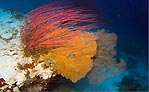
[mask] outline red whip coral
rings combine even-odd
[[[93,29],[96,27],[95,24],[97,21],[94,14],[88,14],[82,13],[86,11],[85,10],[77,9],[70,6],[59,6],[59,4],[58,3],[54,3],[52,4],[48,4],[40,7],[32,11],[26,16],[24,24],[24,28],[21,31],[22,39],[25,45],[26,45],[26,49],[36,49],[53,47],[58,46],[62,46],[66,44],[64,43],[71,42],[69,39],[74,35],[77,35],[79,30],[80,31],[81,31]],[[70,30],[68,31],[64,31],[66,30],[62,28],[66,28]],[[69,35],[68,33],[69,31]]]
[[[94,14],[91,14],[85,13],[85,10],[75,8],[71,6],[59,6],[58,3],[51,3],[53,4],[48,4],[40,7],[32,11],[25,17],[24,26],[21,31],[21,35],[23,42],[25,45],[25,53],[30,56],[31,55],[34,60],[38,62],[39,56],[41,60],[41,58],[47,62],[53,62],[56,70],[58,74],[60,74],[65,77],[75,82],[84,77],[91,68],[92,66],[92,62],[91,57],[93,57],[96,51],[96,45],[95,38],[93,34],[94,33],[85,32],[85,30],[88,30],[96,28],[95,24],[97,23],[96,19]]]

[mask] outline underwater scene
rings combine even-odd
[[[148,19],[148,0],[77,0],[0,0],[0,92],[71,92],[122,92],[120,91],[127,92],[149,92],[148,83]]]

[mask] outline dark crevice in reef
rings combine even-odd
[[[57,76],[49,79],[46,87],[43,91],[54,91],[52,92],[57,91],[68,91],[72,90],[73,86],[72,88],[73,84],[73,83],[69,80],[61,76],[62,75],[57,75]]]

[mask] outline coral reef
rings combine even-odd
[[[85,77],[89,71],[88,78],[91,83],[97,82],[101,82],[105,79],[114,75],[118,73],[125,68],[125,64],[122,60],[120,63],[117,63],[115,58],[116,52],[114,48],[116,45],[117,36],[114,34],[105,32],[105,30],[100,30],[94,33],[85,31],[97,28],[99,27],[95,25],[99,22],[97,21],[95,15],[87,13],[86,10],[81,9],[70,6],[61,5],[57,3],[48,4],[40,7],[28,13],[24,18],[24,20],[18,19],[19,13],[12,10],[6,12],[0,9],[0,39],[0,51],[1,49],[0,58],[0,91],[20,91],[24,92],[28,91],[37,92],[43,90],[47,84],[58,82],[57,79],[61,82],[70,81],[74,83],[81,79]],[[59,90],[63,87],[61,86],[56,90]],[[62,77],[56,77],[60,75]],[[65,90],[70,90],[66,88]],[[21,24],[23,20],[23,24]]]
[[[31,56],[35,63],[40,61],[40,57],[42,58],[44,62],[49,62],[53,63],[57,73],[71,80],[73,81],[71,82],[76,82],[80,79],[84,77],[91,68],[92,67],[92,63],[91,56],[92,58],[96,51],[96,45],[95,38],[93,34],[94,33],[85,32],[85,30],[88,30],[96,28],[95,23],[96,25],[97,20],[95,20],[95,16],[96,15],[83,13],[86,10],[77,9],[73,7],[69,6],[60,6],[56,3],[51,3],[53,4],[48,4],[40,7],[30,12],[25,18],[24,25],[21,31],[21,34],[22,40],[25,46],[25,52],[26,56]]]
[[[32,58],[30,57],[25,57],[24,50],[24,45],[21,40],[20,35],[20,27],[22,26],[21,23],[23,21],[13,18],[10,12],[5,12],[2,10],[0,10],[0,31],[0,52],[1,50],[0,57],[0,90],[6,91],[10,90],[11,91],[19,91],[19,88],[23,86],[24,84],[28,85],[32,82],[30,81],[34,81],[37,76],[45,78],[49,78],[51,77],[53,72],[51,69],[52,68],[47,68],[47,70],[41,65],[43,64],[42,62],[37,64],[33,62]],[[12,23],[8,23],[8,21],[13,21]],[[45,73],[49,72],[48,73],[48,74]],[[49,76],[47,77],[44,76]]]

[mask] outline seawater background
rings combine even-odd
[[[127,65],[127,72],[128,74],[123,77],[119,77],[122,75],[114,76],[113,78],[105,80],[102,84],[90,85],[86,84],[87,79],[83,79],[77,83],[73,85],[72,85],[75,89],[80,91],[93,90],[97,91],[98,90],[106,91],[111,90],[115,91],[120,90],[142,90],[147,91],[148,89],[148,37],[148,23],[147,25],[148,19],[148,5],[147,7],[148,0],[65,0],[75,3],[81,3],[88,4],[92,5],[92,7],[88,7],[84,6],[85,7],[91,9],[98,15],[102,14],[102,15],[110,21],[105,28],[110,31],[108,32],[113,32],[117,34],[118,35],[117,50],[118,54],[117,58],[121,57],[122,58],[124,59]],[[40,6],[51,2],[55,0],[4,0],[0,0],[0,8],[5,9],[15,9],[20,11],[26,13]],[[115,82],[120,82],[118,86],[117,87]]]

